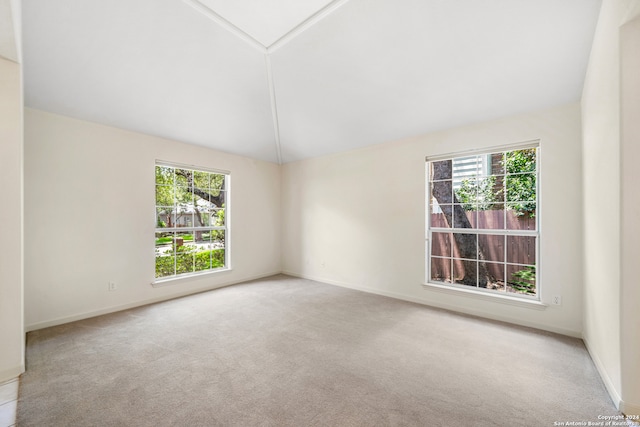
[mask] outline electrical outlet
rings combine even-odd
[[[562,305],[562,297],[558,295],[556,295],[552,297],[552,304],[555,305]]]
[[[116,284],[114,283],[116,282],[109,282],[108,285],[108,290],[111,291],[115,291],[117,288]]]

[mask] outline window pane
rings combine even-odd
[[[454,257],[458,258],[462,258],[474,260],[477,260],[478,256],[477,251],[477,235],[473,234],[457,233],[453,233],[454,241]]]
[[[485,262],[479,262],[480,273],[480,277],[482,277],[484,273],[486,278],[487,277],[485,285],[487,289],[500,291],[505,292],[505,287],[504,274],[505,266],[503,263]]]
[[[202,249],[202,245],[206,245],[210,244],[210,231],[208,230],[193,230],[191,234],[193,236],[192,241],[193,245],[198,245],[197,249],[199,250]]]
[[[171,276],[175,275],[175,262],[176,258],[172,255],[160,255],[156,254],[155,263],[155,268],[156,272],[155,277],[158,278],[164,277]]]
[[[478,201],[478,195],[479,191],[478,186],[479,181],[474,177],[472,178],[466,178],[461,180],[458,184],[454,184],[454,191],[456,198],[453,202],[459,203],[465,206],[465,208],[469,210],[477,205]]]
[[[505,173],[504,160],[504,153],[500,152],[501,153],[493,153],[489,155],[490,161],[490,166],[489,170],[491,175],[502,175]]]
[[[507,236],[507,262],[517,264],[536,265],[536,236]]]
[[[454,283],[459,284],[470,286],[477,287],[477,273],[478,263],[477,261],[473,261],[457,259],[453,259],[453,266],[454,270],[453,274],[454,278]]]
[[[173,250],[174,234],[173,232],[155,232],[155,244],[156,252],[163,255],[168,252]]]
[[[194,270],[194,257],[197,247],[193,241],[194,237],[192,232],[184,231],[186,232],[176,232],[175,235],[176,268],[176,274],[192,273]]]
[[[206,210],[199,210],[195,212],[194,213],[193,217],[194,215],[195,226],[198,227],[206,227],[211,226],[211,213]]]
[[[452,236],[450,233],[441,233],[435,232],[432,233],[431,246],[431,255],[441,257],[452,257],[452,246],[451,242]]]
[[[452,212],[454,228],[476,228],[477,224],[477,212],[472,206],[458,205],[453,205],[453,214]]]
[[[433,257],[431,260],[430,277],[431,281],[451,283],[451,258],[439,258]]]
[[[211,174],[210,177],[210,188],[213,190],[219,190],[224,189],[225,177],[225,175],[217,174]]]
[[[173,234],[174,239],[173,243],[177,252],[183,251],[181,248],[193,242],[193,235],[191,231],[178,231]]]
[[[202,231],[194,231],[194,236],[195,264],[194,271],[201,271],[211,269],[212,262],[212,253],[211,236],[209,231],[206,232]]]
[[[175,220],[174,206],[164,207],[160,207],[156,207],[156,228],[170,228],[174,226]]]
[[[210,224],[213,226],[224,226],[225,224],[225,209],[213,209],[209,212],[210,220]]]
[[[524,266],[507,264],[507,278],[508,276],[507,292],[517,293],[529,295],[536,295],[537,292],[536,287],[536,270],[534,266]]]
[[[450,228],[450,225],[447,220],[445,213],[451,214],[452,210],[452,205],[438,205],[437,203],[430,205],[430,211],[429,209],[431,215],[430,220],[430,226],[437,228]]]
[[[208,206],[215,207],[221,207],[225,204],[226,192],[227,191],[215,189],[209,189],[205,191],[196,191],[195,196],[194,194],[196,200],[200,200],[204,207],[205,201]]]
[[[480,198],[479,203],[486,205],[486,209],[492,209],[492,206],[498,203],[503,203],[505,198],[504,183],[504,176],[491,176],[483,179],[480,183]]]
[[[225,247],[225,230],[211,230],[210,233],[211,246],[215,249],[220,249]]]
[[[226,190],[212,190],[214,198],[212,198],[212,203],[218,207],[224,207],[226,203]]]
[[[492,206],[495,209],[480,211],[478,213],[478,228],[482,229],[503,230],[504,228],[505,217],[504,208],[504,204],[497,204]]]
[[[464,179],[474,179],[479,175],[482,169],[482,156],[473,156],[456,157],[452,162],[452,178],[454,181],[454,186],[458,187]]]
[[[536,213],[535,206],[528,206],[533,210],[529,211],[525,211],[519,210],[519,205],[507,204],[506,219],[506,228],[510,230],[521,230],[536,231]]]
[[[156,166],[155,171],[155,180],[156,184],[173,185],[174,181],[174,168],[165,166]]]
[[[169,232],[170,233],[156,233],[155,238],[155,268],[156,272],[155,277],[163,277],[170,276],[175,274],[175,257],[173,244],[174,240],[173,233]]]
[[[447,180],[443,181],[437,181],[431,183],[431,194],[438,204],[443,205],[447,205],[453,203],[454,200],[453,195],[453,185],[451,180]]]
[[[479,234],[478,239],[479,247],[485,261],[494,262],[505,262],[505,235],[491,235]]]
[[[444,160],[440,161],[431,162],[430,167],[430,181],[451,180],[452,178],[452,160]]]
[[[180,185],[175,187],[175,198],[177,204],[188,204],[193,203],[193,195],[192,188]]]
[[[194,189],[194,193],[193,195],[195,204],[198,209],[204,211],[213,208],[215,205],[211,202],[215,199],[208,193],[212,190],[206,190]]]
[[[156,185],[156,192],[155,201],[156,205],[165,206],[173,206],[176,202],[175,195],[173,186],[165,185]]]
[[[507,174],[528,172],[532,172],[536,171],[536,156],[537,152],[536,148],[529,148],[520,150],[510,151],[505,153],[505,168]]]
[[[193,186],[203,190],[208,190],[210,186],[210,178],[211,174],[207,172],[193,171]]]
[[[490,176],[490,177],[483,178],[478,181],[478,203],[480,210],[492,209],[494,204],[503,202],[504,200],[503,177]]]
[[[182,205],[183,206],[178,206],[177,210],[176,219],[176,227],[193,227],[193,217],[192,208]]]
[[[212,268],[221,268],[225,267],[225,249],[216,249],[212,251]]]
[[[521,203],[526,211],[526,202],[531,202],[535,203],[536,199],[536,178],[535,174],[527,173],[526,174],[508,175],[505,178],[505,185],[507,202],[521,202]]]
[[[175,175],[176,185],[186,187],[191,187],[193,180],[192,171],[187,169],[175,168]]]

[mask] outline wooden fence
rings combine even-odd
[[[510,236],[487,234],[478,234],[479,262],[483,263],[489,274],[497,281],[505,281],[503,263],[507,263],[507,280],[511,279],[512,274],[524,267],[511,264],[536,265],[536,238],[532,236]],[[464,277],[464,263],[458,259],[461,257],[452,233],[441,232],[432,232],[431,251],[432,256],[450,258],[431,258],[431,277],[435,279],[454,278]],[[469,221],[474,228],[504,230],[506,225],[506,229],[513,230],[535,230],[536,224],[536,219],[528,215],[516,216],[514,211],[506,210],[488,210],[484,211],[470,211],[466,212]],[[443,213],[431,214],[431,226],[447,228],[448,224]]]

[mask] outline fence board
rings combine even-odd
[[[504,280],[503,262],[518,264],[536,265],[535,237],[511,236],[484,234],[478,234],[478,242],[486,266],[490,275],[499,280]],[[467,211],[467,216],[473,226],[479,225],[483,229],[495,229],[502,230],[506,221],[507,229],[514,230],[535,230],[536,223],[535,218],[528,215],[516,216],[512,210],[487,210],[485,211]],[[434,232],[432,242],[432,255],[453,257],[458,252],[452,234]],[[431,258],[431,273],[432,279],[444,281],[452,281],[452,260],[445,258]],[[449,228],[449,226],[443,213],[431,214],[431,227]],[[455,272],[461,272],[463,268],[463,263],[454,259],[453,263]],[[505,257],[505,243],[506,245],[506,260]]]

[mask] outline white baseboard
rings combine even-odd
[[[25,372],[25,367],[24,363],[13,368],[6,370],[0,371],[0,384],[14,380],[20,376],[21,374]]]
[[[621,397],[604,367],[604,365],[596,353],[592,349],[588,341],[585,337],[582,337],[584,343],[590,356],[593,361],[596,368],[600,376],[604,383],[606,389],[615,406],[618,410],[622,411],[621,405],[622,401]]]
[[[84,312],[73,315],[25,325],[25,332],[29,332],[76,321],[129,309],[146,305],[160,302],[221,288],[254,280],[260,279],[276,275],[282,273],[279,271],[248,277],[219,284],[213,286],[186,291],[160,297],[152,298],[114,306],[108,307],[102,309]]]
[[[421,298],[394,292],[384,291],[376,289],[354,285],[325,278],[319,277],[288,271],[284,271],[281,273],[288,275],[316,281],[351,289],[411,302],[442,309],[489,319],[550,332],[575,338],[582,338],[582,332],[538,324],[534,322],[524,322],[520,320],[497,315],[478,310],[472,310],[448,304],[444,304],[432,301],[425,298]]]
[[[640,416],[640,405],[627,402],[621,400],[620,402],[619,409],[623,414],[628,415],[633,415]]]

